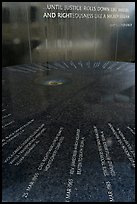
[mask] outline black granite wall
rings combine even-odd
[[[2,2],[2,48],[3,53],[2,57],[3,61],[2,65],[7,66],[26,63],[33,63],[60,60],[100,60],[123,61],[134,61],[135,57],[134,50],[134,39],[135,35],[134,31],[135,27],[135,6],[134,2]],[[43,18],[44,13],[61,13],[65,13],[63,19],[59,17],[53,18]],[[74,15],[75,18],[65,17],[65,15]],[[79,17],[77,16],[88,15],[88,17]],[[69,10],[65,10],[66,7]]]

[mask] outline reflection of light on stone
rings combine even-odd
[[[56,86],[64,84],[64,81],[60,80],[52,80],[44,82],[45,85],[52,86]]]
[[[96,47],[99,47],[101,45],[101,41],[100,39],[96,39],[96,41],[90,39],[88,40],[75,41],[75,49],[77,49],[94,48],[96,42]],[[72,47],[73,44],[72,41],[68,40],[68,41],[61,39],[63,40],[58,39],[57,41],[54,41],[55,48],[56,46],[63,49],[66,48],[66,43],[67,45],[67,47]],[[34,51],[37,50],[42,52],[46,51],[47,47],[48,47],[48,43],[47,39],[44,41],[34,49]]]
[[[111,137],[107,139],[106,140],[108,146],[112,146],[112,138]]]
[[[52,85],[60,85],[64,83],[61,82],[55,81],[51,81],[47,84]]]
[[[20,39],[19,38],[15,38],[13,41],[14,44],[20,44]]]

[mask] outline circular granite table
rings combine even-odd
[[[135,201],[135,129],[135,67],[134,63],[122,62],[100,61],[61,61],[42,64],[26,64],[2,68],[2,154],[3,158],[2,163],[3,176],[2,187],[2,200],[10,202],[49,202],[105,202],[109,201],[122,202]]]

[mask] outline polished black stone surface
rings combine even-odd
[[[44,202],[75,202],[100,202],[104,201],[125,202],[135,202],[135,114],[135,67],[134,63],[123,62],[99,61],[63,61],[59,62],[51,62],[43,64],[28,64],[2,68],[2,145],[3,157],[2,166],[3,170],[2,193],[2,200],[10,202],[33,202],[37,201]]]

